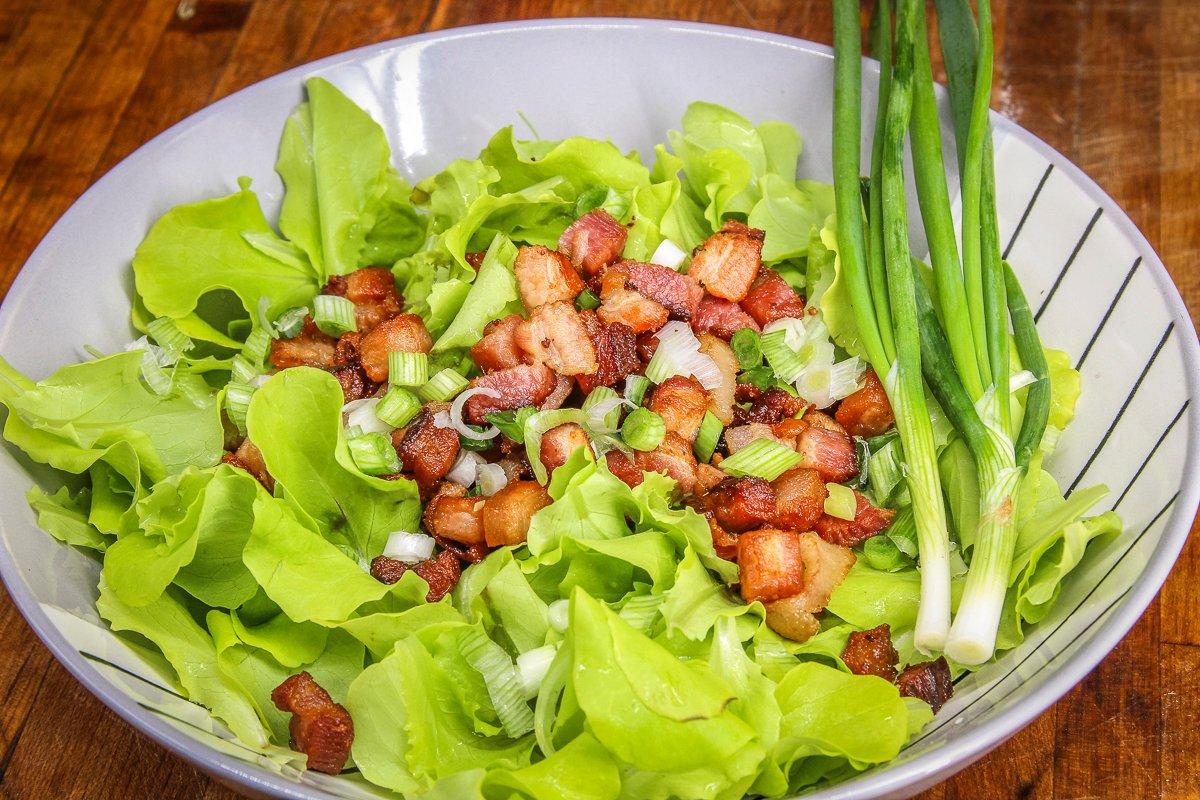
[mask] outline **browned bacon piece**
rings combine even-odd
[[[740,574],[741,595],[746,602],[760,601],[769,602],[798,594],[803,590],[805,575],[800,533],[767,528],[744,532],[738,537],[737,552]]]
[[[737,561],[738,545],[738,537],[727,530],[716,520],[713,512],[709,510],[702,513],[708,522],[715,552],[720,558],[731,561]]]
[[[423,519],[425,529],[437,539],[449,540],[466,545],[479,545],[484,543],[481,512],[484,504],[484,499],[480,497],[468,497],[463,486],[450,482],[443,482],[426,507]]]
[[[584,289],[584,284],[565,254],[538,245],[520,247],[514,262],[514,270],[523,303],[531,311],[544,304],[561,301],[571,302]]]
[[[815,615],[825,608],[833,591],[850,570],[855,560],[853,552],[845,548],[827,544],[810,532],[797,534],[799,543],[803,573],[803,590],[799,593],[766,604],[766,622],[771,629],[788,638],[798,641],[805,641],[820,629]]]
[[[666,308],[673,317],[686,321],[691,319],[696,313],[704,292],[695,279],[663,265],[630,261],[622,262],[628,273],[627,286],[649,299]]]
[[[371,575],[381,582],[389,585],[398,582],[410,568],[426,581],[429,587],[425,600],[430,603],[438,602],[453,590],[461,575],[461,565],[457,553],[447,549],[442,551],[435,556],[410,567],[404,562],[381,555],[373,559],[370,566]]]
[[[271,700],[280,711],[293,714],[290,721],[291,747],[307,755],[307,769],[334,775],[339,774],[347,761],[354,736],[354,727],[349,713],[342,705],[334,703],[330,695],[305,671],[289,677],[271,692]]]
[[[482,515],[486,543],[490,547],[520,544],[525,541],[533,516],[541,509],[550,504],[551,498],[544,488],[535,481],[517,481],[509,483],[486,501]]]
[[[943,657],[936,660],[910,665],[902,671],[896,681],[901,695],[919,698],[929,704],[935,713],[949,700],[953,692],[953,684],[947,662]]]
[[[739,533],[766,525],[776,515],[776,495],[770,483],[758,477],[730,477],[717,484],[707,495],[708,505],[718,523],[725,529],[733,533]]]
[[[693,254],[689,273],[712,295],[738,303],[746,297],[759,272],[764,233],[760,230],[750,228],[739,222],[729,221],[715,234],[709,237]]]
[[[572,378],[559,374],[555,374],[555,386],[547,397],[538,406],[538,410],[551,410],[561,408],[571,393],[574,387],[574,383]]]
[[[243,440],[236,450],[223,456],[222,462],[247,471],[252,475],[270,492],[274,491],[275,481],[269,473],[262,454],[258,447],[247,438]]]
[[[400,313],[402,309],[402,299],[397,291],[392,271],[385,267],[370,267],[360,269],[345,276],[345,287],[344,296],[355,305],[357,328],[359,332],[367,333],[383,321]]]
[[[686,495],[691,493],[695,485],[697,464],[691,443],[672,431],[667,431],[661,444],[655,450],[635,453],[635,463],[642,471],[662,473],[675,480],[681,494]]]
[[[858,675],[874,675],[893,683],[897,677],[896,664],[900,658],[891,641],[889,625],[885,623],[865,631],[856,631],[851,633],[841,655],[842,660],[851,672]]]
[[[338,381],[342,389],[345,402],[350,402],[371,396],[376,388],[375,384],[367,379],[361,367],[349,364],[332,368],[330,372]]]
[[[555,373],[543,363],[521,365],[496,371],[471,380],[471,386],[491,389],[499,393],[501,397],[493,397],[477,394],[466,400],[464,415],[466,421],[478,425],[486,424],[485,414],[494,412],[517,409],[528,405],[539,406],[557,386]]]
[[[491,372],[516,366],[528,360],[526,356],[517,343],[516,333],[523,320],[520,315],[513,314],[491,322],[485,327],[483,337],[470,350],[471,357],[483,372]]]
[[[767,439],[787,445],[788,443],[775,436],[770,426],[763,423],[751,423],[743,425],[735,426],[725,430],[724,435],[727,451],[731,456],[757,439]]]
[[[359,359],[368,378],[377,383],[381,383],[387,380],[389,371],[388,356],[389,352],[414,352],[427,353],[432,349],[433,340],[420,317],[413,314],[401,314],[381,322],[358,342]]]
[[[529,319],[519,324],[516,333],[517,344],[537,362],[544,363],[560,375],[567,376],[596,373],[598,366],[596,352],[583,321],[572,304],[564,301],[554,301],[539,306],[532,311]]]
[[[568,459],[577,449],[588,446],[590,440],[582,427],[574,423],[567,423],[551,429],[541,437],[539,457],[548,474],[552,474],[554,470],[566,463]]]
[[[807,602],[800,596],[793,596],[770,602],[765,604],[767,626],[783,637],[799,642],[805,642],[819,631],[820,625],[814,611],[809,611]]]
[[[696,478],[696,485],[693,490],[698,493],[705,493],[710,491],[727,477],[727,474],[718,468],[708,463],[700,463],[697,465]]]
[[[750,408],[746,410],[739,409],[735,414],[735,420],[741,424],[752,423],[764,423],[770,425],[774,425],[803,411],[808,405],[804,400],[778,387],[772,387],[752,402]]]
[[[421,490],[428,491],[452,469],[459,451],[459,438],[455,429],[439,427],[433,420],[437,412],[448,409],[448,404],[427,404],[409,426],[393,432],[392,439],[404,471],[413,474]]]
[[[741,307],[762,327],[783,318],[801,318],[805,310],[804,301],[788,283],[774,270],[764,269],[746,296],[741,302]]]
[[[335,365],[336,359],[336,347],[333,339],[320,331],[310,317],[306,317],[302,330],[298,335],[290,339],[276,339],[271,342],[269,361],[275,368],[282,369],[299,366],[308,366],[327,369]]]
[[[710,333],[726,341],[730,340],[737,331],[746,327],[759,332],[760,326],[736,303],[706,294],[702,299],[690,324],[695,333]]]
[[[784,473],[773,482],[776,498],[774,525],[786,529],[798,531],[810,531],[824,513],[824,502],[828,494],[824,481],[814,469],[796,468]]]
[[[578,375],[576,379],[581,391],[587,394],[598,386],[612,386],[641,368],[636,349],[636,339],[631,329],[620,323],[605,324],[595,312],[588,310],[579,314],[595,351],[598,368],[594,373]]]
[[[726,342],[711,334],[701,333],[697,337],[700,344],[699,351],[712,359],[721,376],[721,383],[709,390],[710,400],[709,409],[724,425],[728,425],[733,421],[735,404],[736,376],[739,369],[739,365],[731,348]]]
[[[620,258],[626,242],[628,231],[604,209],[595,209],[585,214],[565,229],[558,242],[559,250],[568,257],[573,266],[589,276],[599,273],[604,267]]]
[[[627,454],[616,450],[611,450],[605,453],[606,464],[609,471],[620,480],[632,488],[635,488],[643,482],[644,478],[642,469]]]
[[[858,464],[853,440],[833,419],[822,413],[813,411],[806,414],[802,421],[807,421],[809,426],[798,435],[796,449],[804,458],[802,465],[817,470],[826,482],[843,483],[858,473]]]
[[[709,395],[700,383],[694,377],[672,376],[655,388],[645,407],[663,417],[666,430],[674,432],[689,442],[694,442],[701,422],[710,405]]]
[[[485,543],[466,545],[456,541],[439,537],[435,537],[436,544],[445,550],[452,552],[462,561],[468,564],[480,563],[490,552]]]
[[[599,294],[602,303],[597,313],[605,323],[622,323],[628,327],[636,334],[656,331],[664,325],[669,318],[669,310],[660,304],[627,287],[629,272],[628,262],[621,262],[606,269],[601,277]]]
[[[479,270],[486,256],[486,251],[472,251],[464,254],[465,260],[470,267],[476,271]]]
[[[895,517],[895,510],[876,507],[862,494],[855,490],[856,503],[855,520],[845,520],[827,515],[823,515],[815,522],[814,529],[825,541],[848,547],[854,547],[872,537],[889,526]]]
[[[893,412],[883,386],[874,370],[867,369],[864,376],[864,386],[841,401],[835,413],[836,420],[853,436],[870,437],[884,433],[894,425],[895,421]]]
[[[363,334],[357,331],[351,331],[343,334],[337,339],[335,347],[335,364],[339,366],[352,365],[358,365],[360,356],[358,348],[362,338]]]

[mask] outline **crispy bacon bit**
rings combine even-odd
[[[713,511],[701,512],[708,522],[715,552],[720,558],[730,561],[736,561],[738,552],[738,537],[728,531],[716,520]]]
[[[695,491],[699,493],[706,493],[710,491],[728,477],[726,473],[711,464],[703,463],[697,464]]]
[[[372,560],[370,566],[370,574],[379,582],[390,585],[397,583],[409,569],[409,565],[402,561],[381,555]]]
[[[768,439],[787,445],[788,443],[774,436],[770,426],[762,423],[751,423],[726,429],[724,436],[728,453],[732,455],[745,447],[755,440],[760,439]]]
[[[653,357],[657,349],[659,342],[657,336],[653,333],[645,333],[636,337],[636,352],[639,359],[643,364],[648,364]]]
[[[333,368],[331,372],[341,385],[345,403],[365,398],[373,394],[376,388],[374,384],[368,381],[362,369],[355,365],[346,365]]]
[[[901,696],[919,698],[929,704],[935,713],[949,700],[953,692],[953,683],[946,659],[940,657],[935,661],[913,664],[904,669],[896,680]]]
[[[742,533],[738,538],[738,561],[740,568],[741,595],[746,602],[761,601],[768,602],[799,594],[804,589],[805,573],[800,533],[767,528]]]
[[[796,441],[801,433],[808,428],[809,425],[801,419],[787,418],[771,426],[772,433],[777,438],[787,443],[790,448],[795,449]]]
[[[468,422],[478,425],[486,424],[485,414],[499,411],[514,410],[529,405],[537,406],[543,402],[556,387],[556,377],[553,371],[543,363],[528,365],[524,364],[496,371],[471,380],[471,387],[482,387],[494,390],[502,396],[495,398],[477,394],[466,400],[464,416]]]
[[[553,410],[561,407],[570,395],[574,387],[574,384],[571,378],[561,375],[555,375],[555,387],[542,403],[538,405],[538,410]]]
[[[645,297],[665,307],[673,317],[686,321],[691,319],[696,313],[705,292],[692,276],[682,274],[668,267],[657,264],[627,261],[622,263],[628,272],[627,285]]]
[[[552,474],[554,470],[566,463],[568,459],[577,449],[588,446],[589,439],[582,427],[574,423],[567,423],[551,429],[541,437],[539,457],[548,474]]]
[[[631,458],[621,451],[611,450],[605,453],[606,464],[609,472],[632,488],[635,488],[643,482],[644,478],[643,471]]]
[[[345,276],[345,287],[344,296],[355,304],[357,330],[366,334],[383,321],[400,313],[402,309],[402,299],[397,291],[392,271],[385,267],[370,267],[360,269]]]
[[[844,579],[856,561],[856,555],[848,548],[828,543],[812,532],[799,533],[804,565],[804,590],[798,597],[805,603],[805,608],[814,613],[824,608],[827,604],[834,590]]]
[[[679,491],[685,495],[691,493],[695,485],[697,464],[691,443],[672,431],[667,431],[661,444],[655,450],[647,452],[636,452],[635,463],[642,471],[663,473],[676,481]]]
[[[760,230],[750,228],[736,221],[728,221],[720,231],[709,237],[693,254],[689,273],[712,295],[735,302],[743,300],[747,295],[761,268],[761,255],[764,233]]]
[[[486,251],[482,251],[465,252],[465,260],[470,267],[476,271],[479,270],[486,256]]]
[[[736,357],[728,344],[712,334],[702,333],[697,337],[700,344],[699,351],[712,359],[721,375],[721,383],[709,391],[709,409],[723,424],[728,425],[733,421],[735,403],[736,377],[739,367]]]
[[[608,265],[619,259],[626,243],[628,231],[604,209],[595,209],[585,214],[565,229],[558,242],[559,250],[569,258],[571,264],[586,275],[595,275]]]
[[[299,366],[309,366],[326,369],[335,365],[336,357],[336,349],[334,340],[320,331],[310,317],[306,317],[302,330],[298,335],[290,339],[272,339],[269,360],[274,367],[281,369]]]
[[[750,383],[738,383],[735,387],[735,400],[739,403],[751,403],[757,400],[763,396],[765,391]]]
[[[370,574],[381,582],[389,585],[398,582],[410,568],[426,581],[429,587],[426,597],[427,602],[434,603],[439,601],[453,590],[462,574],[458,555],[450,550],[443,550],[435,556],[411,567],[406,563],[381,555],[372,560],[370,567]]]
[[[366,375],[373,381],[380,383],[388,379],[388,357],[389,352],[416,352],[427,353],[432,349],[433,340],[420,317],[413,314],[401,314],[382,322],[367,334],[363,336],[358,345],[360,360]]]
[[[491,372],[516,366],[528,360],[516,341],[516,333],[523,320],[520,315],[513,314],[491,322],[485,327],[483,337],[471,347],[470,355],[483,372]]]
[[[483,498],[467,496],[465,487],[451,482],[443,482],[426,507],[423,518],[424,526],[435,538],[448,540],[467,545],[479,545],[484,543],[481,513],[484,502]]]
[[[890,525],[895,517],[895,510],[876,507],[862,494],[855,490],[856,503],[855,520],[849,521],[823,514],[814,525],[816,532],[824,539],[832,543],[848,547],[854,547],[872,537]]]
[[[550,504],[551,498],[544,488],[535,481],[515,481],[508,484],[487,500],[482,513],[485,540],[489,547],[516,545],[525,541],[533,516],[542,508]]]
[[[761,326],[766,326],[780,319],[802,317],[805,309],[805,302],[788,283],[774,270],[764,269],[741,303],[742,308]]]
[[[808,405],[804,400],[778,387],[772,387],[752,402],[751,407],[747,410],[739,410],[735,414],[737,421],[745,423],[764,423],[770,425],[774,425],[803,411]]]
[[[402,462],[404,471],[413,474],[422,490],[428,491],[451,471],[459,451],[459,437],[454,429],[438,427],[434,422],[436,412],[448,409],[448,405],[431,403],[425,406],[417,417],[408,427],[394,431],[392,435],[393,443]]]
[[[505,457],[496,462],[503,470],[506,478],[506,482],[510,482],[527,479],[533,476],[526,459],[519,457],[515,458],[509,457]]]
[[[562,301],[571,302],[585,288],[582,281],[565,254],[540,246],[520,246],[514,264],[514,269],[523,303],[529,311],[547,303]]]
[[[588,310],[579,314],[595,351],[598,368],[594,373],[577,376],[577,384],[586,395],[598,386],[612,386],[642,368],[636,352],[636,337],[628,327],[621,323],[605,324],[594,311]]]
[[[899,659],[890,637],[890,626],[885,623],[869,630],[851,632],[841,655],[842,660],[850,671],[857,675],[874,675],[893,683],[897,677],[896,665]]]
[[[485,543],[465,545],[456,541],[439,537],[435,537],[436,544],[445,550],[453,553],[462,561],[468,564],[480,563],[490,552]]]
[[[321,290],[321,294],[345,297],[347,288],[347,277],[344,275],[335,275],[330,277]]]
[[[666,430],[675,432],[690,443],[694,441],[701,422],[709,406],[709,395],[695,377],[672,376],[655,388],[646,406],[650,410],[662,416]]]
[[[736,303],[706,294],[702,299],[695,315],[691,321],[691,327],[697,333],[710,333],[726,341],[730,340],[738,330],[749,328],[757,332],[761,330],[760,326]]]
[[[776,498],[776,514],[773,523],[781,528],[799,531],[810,531],[824,513],[824,502],[828,494],[825,482],[815,470],[803,468],[797,468],[784,473],[773,482]]]
[[[739,478],[729,477],[712,489],[708,496],[708,504],[717,522],[728,531],[738,533],[764,526],[776,515],[776,495],[769,482],[757,477],[747,477]]]
[[[343,334],[338,338],[335,347],[335,362],[338,366],[353,365],[358,365],[359,359],[359,352],[358,348],[363,334],[357,331],[351,331]]]
[[[247,438],[242,441],[234,453],[225,453],[222,462],[247,471],[257,479],[269,492],[273,492],[275,484],[273,477],[269,473],[262,454],[258,447]]]
[[[571,303],[563,301],[549,302],[534,309],[529,319],[519,324],[516,334],[516,340],[521,349],[530,354],[534,361],[544,363],[560,375],[568,376],[595,373],[598,368],[596,354],[587,330],[579,314]]]
[[[634,291],[624,288],[615,288],[602,293],[602,303],[598,311],[599,317],[606,323],[619,323],[625,325],[636,334],[659,330],[669,320],[669,313],[666,308]]]
[[[330,695],[306,671],[290,676],[271,692],[272,702],[280,711],[293,714],[290,723],[291,747],[307,755],[307,769],[334,775],[339,774],[347,761],[354,736],[354,727],[349,713],[342,705],[334,703]]]
[[[838,422],[853,436],[870,437],[879,435],[890,429],[895,424],[895,418],[884,388],[877,375],[872,369],[867,369],[864,376],[864,386],[841,401],[835,415]]]
[[[770,602],[765,604],[767,626],[781,636],[797,642],[805,642],[819,631],[820,624],[814,612],[807,611],[805,600],[797,595]]]
[[[803,419],[809,422],[809,426],[798,436],[796,449],[804,457],[803,466],[816,469],[827,482],[843,483],[858,473],[857,457],[853,441],[839,426],[835,428],[824,425],[824,419],[837,426],[832,420],[819,412],[811,412]]]

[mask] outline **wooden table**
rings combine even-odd
[[[79,193],[133,149],[169,125],[236,89],[299,63],[379,40],[470,23],[550,16],[622,15],[693,19],[760,29],[829,42],[830,12],[826,0],[609,0],[528,0],[524,2],[437,0],[165,0],[0,0],[0,290],[5,290],[34,246]],[[1195,0],[993,0],[997,22],[997,85],[994,105],[1073,159],[1117,199],[1159,251],[1196,316],[1200,298],[1200,4]],[[1195,613],[1196,584],[1200,577],[1200,544],[1193,538],[1163,592],[1132,632],[1088,679],[1009,743],[922,798],[929,800],[1031,798],[1200,798],[1200,691],[1200,614]],[[0,611],[0,798],[161,798],[165,800],[236,798],[117,719],[55,663],[4,595]]]

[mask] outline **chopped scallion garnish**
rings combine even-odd
[[[389,436],[376,432],[371,432],[352,437],[346,442],[355,465],[365,474],[375,476],[391,474],[401,471],[400,460]]]
[[[694,445],[694,453],[699,463],[708,463],[711,459],[724,429],[722,422],[710,411],[706,411],[698,430]]]
[[[422,387],[428,382],[428,355],[420,352],[411,352],[391,351],[388,358],[389,368],[389,381],[392,385],[410,387]]]
[[[401,428],[408,424],[421,410],[421,403],[417,396],[407,389],[395,385],[380,399],[375,409],[375,413],[382,421],[395,428]]]
[[[441,370],[425,383],[419,390],[420,397],[427,402],[445,402],[454,398],[469,386],[469,381],[454,369],[448,367]]]
[[[346,298],[334,295],[317,295],[313,302],[313,320],[317,327],[323,332],[331,336],[337,336],[357,329],[354,303]]]
[[[776,479],[785,472],[800,465],[803,460],[802,456],[794,450],[772,439],[764,439],[755,440],[729,457],[723,460],[720,465],[721,470],[734,477],[756,476],[769,481]]]
[[[665,424],[663,418],[658,414],[640,406],[629,414],[622,425],[621,430],[622,439],[631,448],[641,451],[652,451],[661,444],[665,435]]]

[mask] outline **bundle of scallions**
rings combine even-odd
[[[861,178],[861,61],[859,0],[834,0],[835,55],[834,164],[839,252],[862,342],[875,372],[883,376],[902,442],[917,529],[922,586],[916,630],[916,646],[926,652],[941,652],[958,663],[976,665],[992,658],[1009,578],[1016,536],[1014,513],[1017,486],[1045,432],[1050,403],[1050,383],[1038,333],[1020,286],[999,251],[992,141],[988,112],[992,80],[992,19],[988,0],[978,0],[978,23],[968,0],[936,0],[940,46],[947,73],[960,178],[961,230],[956,233],[946,175],[923,0],[879,1],[871,34],[871,48],[881,63],[878,106],[868,178]],[[950,541],[931,416],[936,403],[970,451],[976,466],[980,502],[978,527],[970,538],[969,569],[959,605],[951,624]],[[904,171],[905,137],[910,141],[920,215],[930,248],[928,267],[912,256]],[[1024,416],[1016,427],[1010,412],[1010,384],[1030,381]],[[1014,344],[1022,374],[1011,375],[1010,351]]]

